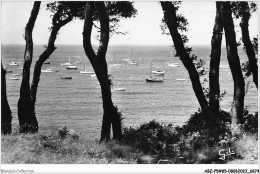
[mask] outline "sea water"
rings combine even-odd
[[[108,70],[113,83],[112,89],[112,98],[114,103],[123,114],[123,126],[136,126],[154,120],[166,123],[171,123],[176,126],[184,124],[194,112],[198,110],[199,105],[194,93],[189,76],[186,70],[178,57],[174,57],[174,48],[170,46],[109,46],[106,58],[108,66]],[[66,125],[67,127],[85,135],[91,138],[98,138],[100,134],[103,114],[101,93],[97,78],[87,74],[79,74],[84,70],[86,64],[86,70],[94,71],[81,45],[57,45],[57,48],[51,56],[49,60],[51,64],[44,64],[42,69],[50,68],[59,71],[52,73],[41,73],[40,81],[38,89],[36,105],[36,114],[39,124],[41,130],[53,127],[58,128]],[[2,45],[2,52],[1,54],[3,66],[12,71],[12,73],[6,73],[7,91],[8,102],[12,111],[14,125],[18,124],[17,111],[17,102],[19,98],[19,94],[22,76],[18,76],[19,80],[10,80],[13,74],[23,73],[19,68],[23,66],[24,45]],[[227,93],[221,101],[221,108],[225,110],[230,111],[233,93],[233,82],[230,70],[228,64],[224,46],[221,54],[220,83],[221,92],[226,91]],[[257,90],[253,82],[248,88],[245,100],[245,104],[251,112],[257,111]],[[209,67],[210,53],[210,46],[193,46],[193,53],[206,62],[205,67]],[[164,83],[146,83],[146,78],[150,76],[151,70],[165,70]],[[34,45],[34,55],[31,70],[31,80],[35,63],[39,56],[44,50],[44,45]],[[65,66],[61,66],[61,64],[69,61],[69,56],[71,64],[76,62],[78,70],[67,70]],[[241,63],[247,60],[246,55],[242,49],[239,49],[239,55]],[[138,65],[130,65],[125,59],[137,59]],[[181,67],[171,67],[166,63],[179,63]],[[19,62],[19,66],[9,66],[10,61]],[[60,78],[68,75],[73,78],[68,81]],[[125,91],[114,91],[113,88],[125,88]],[[208,80],[208,74],[201,76],[201,83],[206,77]],[[203,86],[208,88],[208,82],[204,82]],[[119,64],[123,66],[111,66],[109,65]],[[181,81],[175,79],[186,79]]]

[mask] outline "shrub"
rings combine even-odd
[[[129,127],[131,128],[124,128],[123,131],[123,135],[122,142],[126,144],[130,144],[137,148],[141,149],[144,153],[153,153],[160,154],[164,153],[167,149],[168,145],[176,143],[179,140],[171,124],[167,125],[165,125],[161,123],[159,123],[154,120],[150,122],[145,124],[143,124],[139,127],[135,128]]]
[[[241,126],[242,130],[248,133],[252,133],[253,134],[258,133],[258,112],[255,112],[255,114],[249,113],[248,109],[246,108],[245,108],[243,113],[243,117],[241,121]]]
[[[207,145],[212,146],[218,142],[220,137],[227,136],[225,135],[231,136],[230,127],[231,118],[229,113],[225,111],[220,110],[219,113],[215,114],[214,115],[210,117],[211,112],[207,111],[202,112],[200,109],[192,115],[189,119],[186,124],[180,127],[178,126],[175,128],[178,133],[180,136],[182,135],[186,137],[196,135],[198,135],[199,139],[197,137],[196,140],[198,139],[197,143],[194,142],[195,147],[201,147],[206,144]],[[200,146],[198,143],[201,143]],[[211,119],[213,120],[209,120],[209,118]]]

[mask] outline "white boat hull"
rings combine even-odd
[[[152,78],[148,78],[147,77],[146,82],[163,82],[165,80],[163,79]]]
[[[126,89],[122,87],[123,88],[115,88],[114,91],[125,91]]]
[[[62,66],[71,66],[73,64],[69,63],[61,63]]]
[[[165,71],[152,71],[153,74],[158,75],[164,75],[165,73]]]
[[[21,74],[11,74],[14,76],[21,76]]]
[[[181,66],[177,63],[168,63],[168,66],[173,67],[178,67]]]
[[[90,71],[80,71],[80,74],[96,74],[94,72]]]
[[[78,68],[75,66],[70,66],[66,67],[67,69],[76,70]]]
[[[50,69],[45,69],[47,70],[41,70],[41,72],[46,73],[50,73],[54,72],[54,71]]]

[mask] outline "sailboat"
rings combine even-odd
[[[130,59],[128,60],[128,64],[133,65],[137,65],[138,63],[136,60],[132,58],[132,53],[130,51]]]
[[[84,65],[85,70],[84,71],[80,71],[80,74],[96,74],[92,71],[87,71],[86,68],[86,61],[85,63],[85,67]]]
[[[11,66],[18,66],[18,63],[13,61],[10,63],[8,64]]]
[[[67,69],[72,69],[76,70],[77,68],[77,66],[75,65],[70,65],[65,68]]]
[[[164,80],[165,79],[161,78],[152,77],[152,62],[151,64],[150,73],[150,77],[148,78],[146,78],[146,82],[163,82]]]
[[[17,65],[21,62],[16,62],[12,61],[12,62],[8,64],[11,66],[19,66]],[[15,59],[14,53],[14,49],[13,52],[13,59]]]
[[[68,66],[72,65],[70,62],[70,54],[69,57],[69,62],[63,63],[60,64],[63,66]]]
[[[70,55],[69,58],[69,65],[65,68],[71,70],[76,70],[77,68],[76,63],[72,64],[70,62]],[[66,64],[66,63],[65,62],[65,64]]]

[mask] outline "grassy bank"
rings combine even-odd
[[[121,141],[100,142],[96,140],[90,140],[86,137],[64,127],[57,130],[42,131],[36,134],[19,134],[15,132],[10,135],[2,135],[1,147],[2,153],[1,155],[2,163],[8,164],[12,163],[33,164],[45,164],[49,163],[56,164],[64,163],[75,164],[109,164],[107,163],[118,164],[153,163],[190,164],[221,164],[225,163],[242,164],[258,164],[258,142],[257,129],[258,125],[255,121],[258,115],[245,113],[245,122],[239,126],[239,129],[230,125],[230,118],[226,112],[221,111],[214,123],[218,125],[218,129],[213,129],[206,126],[206,120],[207,114],[200,112],[193,114],[186,124],[181,127],[174,127],[170,124],[165,124],[154,121],[135,127],[123,128],[123,136]],[[226,155],[223,159],[219,159],[224,156],[222,154]]]
[[[95,140],[89,140],[84,137],[81,137],[75,134],[62,135],[62,131],[58,130],[53,130],[46,132],[40,132],[36,134],[5,135],[5,136],[2,135],[1,147],[2,151],[1,157],[2,163],[7,164],[13,163],[40,164],[45,164],[49,163],[56,164],[62,164],[66,163],[71,164],[79,164],[83,163],[88,164],[127,163],[136,163],[136,159],[141,156],[142,156],[142,152],[140,152],[134,148],[112,141],[105,143],[101,143]]]

